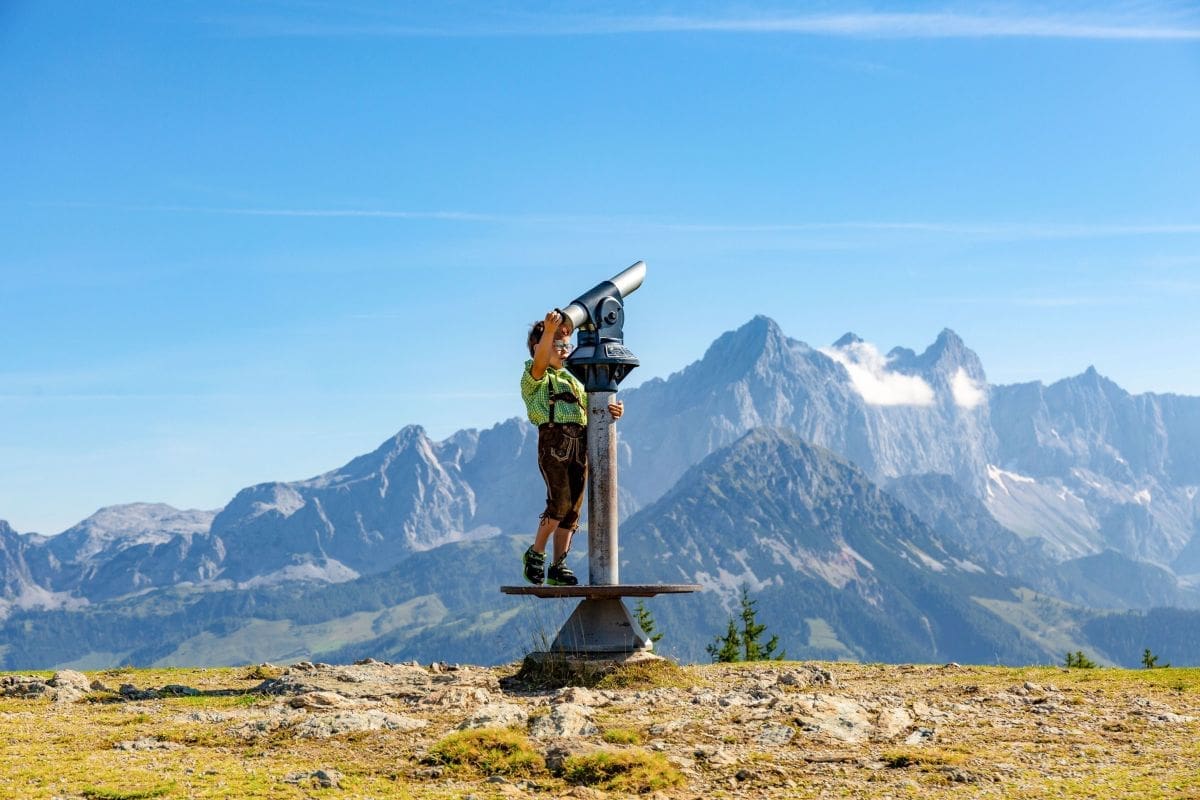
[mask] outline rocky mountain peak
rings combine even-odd
[[[716,451],[698,464],[681,479],[674,491],[695,492],[697,485],[719,484],[721,496],[736,505],[761,503],[764,487],[769,487],[772,494],[814,501],[817,496],[824,495],[829,486],[866,479],[857,468],[827,449],[803,441],[791,430],[765,426],[751,430],[725,449]]]
[[[1076,382],[1081,384],[1106,389],[1119,389],[1118,385],[1102,374],[1097,369],[1094,365],[1089,365],[1085,371],[1075,378]]]
[[[786,345],[787,338],[774,320],[762,315],[758,315],[737,329],[727,332],[714,341],[705,355],[703,361],[715,358],[725,362],[735,362],[750,365],[764,354]]]
[[[950,328],[944,328],[935,340],[919,355],[907,348],[899,347],[895,348],[888,354],[895,368],[905,372],[925,374],[931,376],[941,376],[948,381],[953,379],[961,368],[969,378],[978,383],[986,383],[986,376],[981,362],[976,353],[968,347],[960,336]]]
[[[933,346],[943,350],[956,348],[961,350],[966,348],[964,341],[956,332],[949,328],[944,328],[939,334],[935,341]]]
[[[1078,375],[1064,379],[1053,384],[1049,388],[1049,392],[1067,391],[1091,393],[1098,393],[1118,401],[1128,397],[1128,393],[1117,384],[1099,372],[1094,365],[1089,365],[1086,370]]]
[[[961,337],[949,328],[944,328],[935,340],[919,357],[921,361],[930,366],[937,364],[951,364],[955,366],[963,366],[966,361],[970,360],[978,363],[977,357],[965,344]]]
[[[417,447],[427,446],[430,441],[425,429],[421,425],[412,424],[404,427],[393,436],[383,442],[371,455],[386,458]]]
[[[848,332],[844,334],[832,344],[832,347],[840,349],[863,343],[865,341],[856,334],[852,332]]]
[[[406,425],[393,436],[385,440],[372,452],[355,458],[340,468],[300,483],[308,487],[317,488],[357,481],[384,472],[392,464],[403,459],[398,458],[407,452],[416,452],[421,460],[429,460],[432,456],[432,443],[421,425]]]

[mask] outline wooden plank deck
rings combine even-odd
[[[629,597],[650,597],[661,594],[694,593],[702,590],[701,584],[662,584],[590,585],[582,584],[575,586],[521,585],[499,587],[502,593],[512,595],[530,595],[545,598],[558,598],[583,597],[595,599]]]

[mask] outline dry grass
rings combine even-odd
[[[637,731],[629,728],[621,727],[613,727],[603,730],[601,736],[602,740],[610,744],[637,745],[642,743],[644,737]]]
[[[636,662],[624,665],[603,676],[596,684],[596,688],[619,690],[640,690],[656,688],[689,688],[703,683],[701,677],[702,671],[695,668],[681,667],[668,659]]]
[[[567,758],[563,766],[563,778],[570,783],[594,787],[602,790],[641,794],[682,785],[684,781],[682,774],[660,754],[638,749],[626,750],[606,750]]]
[[[526,736],[508,729],[492,729],[484,728],[453,733],[436,743],[425,760],[426,763],[469,769],[485,776],[499,775],[508,776],[533,776],[545,770],[545,760],[532,746]]]

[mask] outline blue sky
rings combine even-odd
[[[20,531],[58,532],[104,505],[142,500],[213,509],[249,483],[310,477],[371,449],[405,424],[420,423],[436,438],[522,413],[515,386],[527,323],[640,258],[650,265],[646,286],[630,300],[626,339],[644,363],[630,383],[682,369],[720,333],[764,312],[794,337],[821,346],[850,329],[886,350],[898,344],[920,349],[949,326],[980,354],[991,382],[1052,381],[1093,365],[1129,390],[1200,394],[1200,10],[1185,4],[850,5],[272,2],[71,3],[7,0],[0,12],[0,515]]]

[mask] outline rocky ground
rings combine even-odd
[[[1200,669],[1127,670],[789,663],[643,668],[610,676],[591,688],[536,689],[512,680],[517,667],[366,663],[344,666],[302,663],[285,668],[135,670],[0,676],[0,731],[4,740],[0,797],[118,800],[159,797],[220,798],[430,798],[603,797],[642,793],[663,798],[806,797],[1200,798]],[[530,756],[527,760],[458,762],[446,756],[446,743],[462,730],[506,737]],[[622,782],[612,777],[629,763],[644,765]]]

